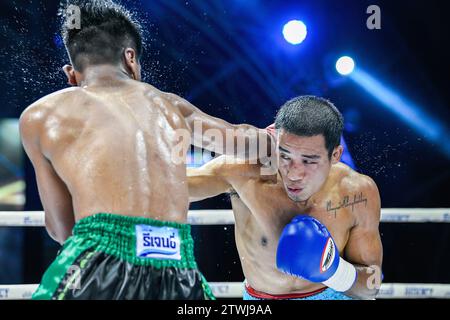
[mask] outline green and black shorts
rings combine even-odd
[[[194,256],[193,241],[190,232],[190,225],[172,222],[166,222],[138,217],[131,217],[100,213],[80,220],[74,227],[73,234],[64,244],[58,256],[45,273],[39,286],[32,299],[159,299],[214,299],[211,289],[197,267]]]

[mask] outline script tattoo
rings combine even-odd
[[[366,208],[367,204],[367,198],[364,197],[362,192],[353,196],[353,200],[351,202],[349,196],[344,196],[344,197],[341,202],[340,201],[336,207],[332,207],[332,203],[331,201],[327,201],[326,208],[327,212],[331,212],[335,217],[336,218],[337,211],[342,208],[351,207],[353,213],[355,205],[359,204],[360,203],[364,203]]]

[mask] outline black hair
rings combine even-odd
[[[141,27],[130,12],[121,5],[111,0],[68,0],[61,3],[60,13],[62,17],[62,37],[72,63],[75,69],[82,72],[86,66],[100,64],[116,64],[120,63],[124,49],[128,47],[135,49],[138,60],[142,53],[142,42]],[[68,14],[68,9],[75,7],[79,13],[80,28],[75,24],[76,20],[72,14]]]
[[[275,124],[276,129],[283,129],[288,132],[300,136],[311,136],[323,134],[325,140],[325,145],[330,159],[334,149],[340,144],[340,140],[342,133],[344,124],[344,120],[342,115],[332,102],[326,99],[314,96],[307,95],[297,97],[290,100],[283,105],[278,112],[276,117]]]

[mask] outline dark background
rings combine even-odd
[[[343,54],[351,55],[360,66],[385,85],[416,104],[448,127],[450,94],[449,85],[450,56],[447,43],[450,37],[444,1],[299,1],[247,0],[203,1],[154,0],[127,2],[126,6],[136,11],[145,31],[146,44],[143,60],[144,80],[161,89],[179,94],[210,114],[234,123],[249,123],[262,128],[273,122],[276,111],[288,99],[305,93],[328,97],[341,110],[346,120],[344,137],[357,170],[372,177],[379,186],[383,208],[400,207],[450,207],[450,162],[442,147],[450,140],[448,134],[441,137],[440,141],[431,143],[425,139],[426,133],[418,133],[352,81],[335,73],[334,62]],[[57,10],[59,1],[2,1],[0,7],[0,118],[17,118],[28,105],[42,96],[66,86],[66,79],[59,68],[68,62],[58,32]],[[384,249],[385,282],[450,282],[449,264],[450,236],[448,224],[384,224],[380,227]],[[197,255],[201,269],[209,281],[243,281],[235,246],[232,226],[193,227]],[[20,267],[5,273],[0,259],[0,283],[38,283],[43,272],[55,255],[58,245],[48,238],[43,228],[17,229],[16,237],[10,240],[19,243],[17,252],[6,259],[15,259]],[[308,36],[300,46],[293,46],[285,42],[281,33],[282,25],[291,19],[302,19],[308,27]],[[41,210],[32,168],[26,161],[27,200],[25,210]],[[382,30],[366,29],[366,9],[371,3],[381,7]],[[226,195],[195,204],[192,208],[218,209],[231,207]]]

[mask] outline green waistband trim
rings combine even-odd
[[[190,269],[197,268],[194,255],[194,244],[191,235],[191,225],[167,221],[163,221],[142,217],[133,217],[114,214],[99,213],[82,219],[77,222],[73,230],[73,241],[88,241],[96,251],[100,251],[127,261],[135,265],[151,265],[158,268],[167,267],[190,268]],[[147,225],[157,227],[169,227],[178,229],[180,241],[181,260],[161,259],[138,257],[136,253],[136,225]]]

